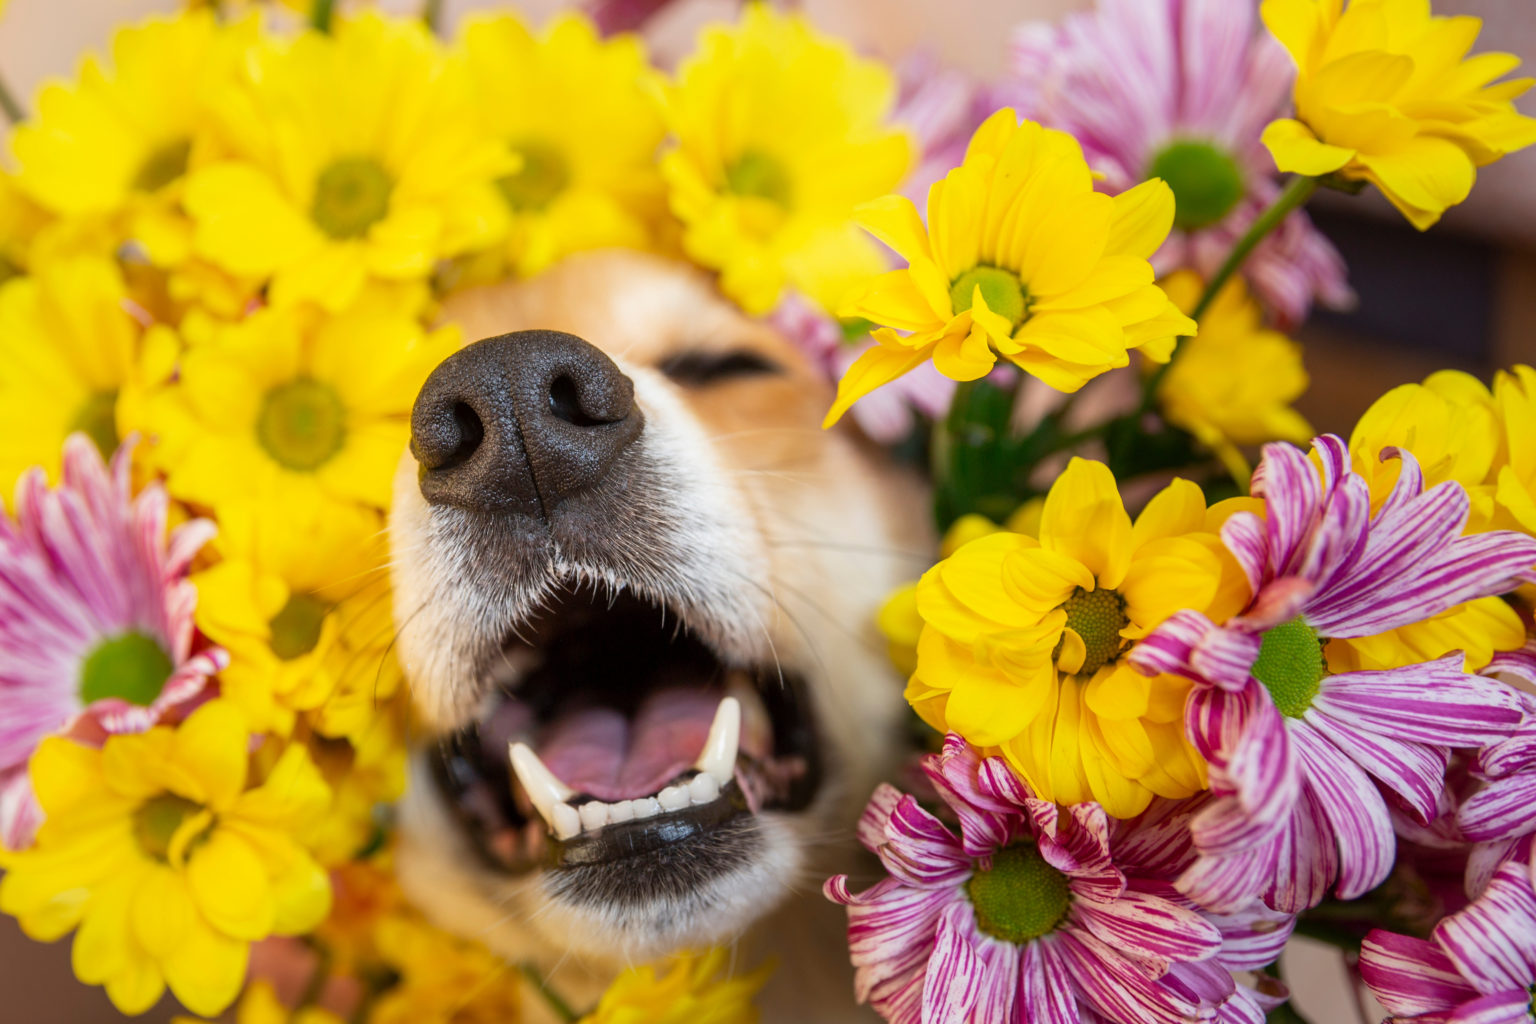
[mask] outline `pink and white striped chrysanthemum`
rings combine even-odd
[[[1460,803],[1457,815],[1458,830],[1471,842],[1509,847],[1521,839],[1536,833],[1536,697],[1520,694],[1524,714],[1520,725],[1507,737],[1477,752],[1469,766],[1470,773],[1478,787]],[[1536,643],[1529,643],[1521,649],[1496,655],[1485,670],[1485,674],[1507,673],[1524,679],[1526,683],[1536,685]]]
[[[1315,439],[1314,460],[1288,443],[1267,445],[1252,490],[1264,500],[1264,516],[1238,512],[1222,527],[1223,542],[1241,564],[1254,596],[1247,610],[1220,627],[1193,610],[1178,612],[1138,645],[1130,658],[1142,671],[1179,673],[1197,683],[1185,707],[1188,736],[1209,764],[1213,802],[1193,820],[1192,838],[1199,857],[1176,884],[1199,903],[1217,910],[1243,906],[1258,893],[1273,908],[1295,913],[1318,903],[1334,883],[1339,898],[1354,898],[1380,883],[1391,869],[1395,846],[1391,817],[1377,782],[1394,792],[1422,822],[1436,816],[1451,748],[1480,748],[1508,736],[1521,717],[1518,696],[1498,681],[1466,673],[1459,651],[1435,661],[1382,671],[1329,673],[1322,649],[1327,639],[1368,637],[1426,619],[1473,598],[1507,592],[1536,561],[1536,540],[1509,531],[1462,536],[1470,502],[1461,485],[1448,481],[1425,491],[1419,465],[1410,454],[1390,449],[1383,456],[1401,459],[1400,478],[1373,518],[1368,486],[1350,467],[1349,451],[1336,436]]]
[[[1034,798],[1000,758],[982,759],[963,739],[951,733],[941,754],[925,757],[923,768],[959,824],[959,836],[912,798],[887,785],[877,790],[859,824],[860,841],[878,856],[891,874],[860,894],[849,891],[847,876],[835,876],[824,887],[829,898],[849,908],[849,944],[856,971],[856,995],[894,1024],[1079,1024],[1134,1020],[1168,1024],[1203,1021],[1259,1024],[1269,1000],[1236,985],[1230,972],[1272,963],[1290,932],[1288,918],[1263,910],[1219,919],[1199,912],[1146,864],[1178,858],[1187,847],[1187,817],[1165,812],[1139,832],[1134,821],[1111,823],[1100,806],[1089,802],[1065,808]]]
[[[1536,895],[1530,874],[1520,864],[1508,863],[1498,869],[1482,894],[1469,906],[1437,923],[1429,941],[1378,930],[1370,932],[1362,946],[1358,970],[1375,997],[1392,1015],[1390,1023],[1452,1024],[1531,1024],[1536,1018],[1532,994],[1536,989]]]
[[[1014,36],[1011,78],[1002,85],[998,105],[1011,105],[1023,115],[1076,136],[1107,190],[1118,193],[1150,177],[1164,178],[1177,200],[1176,227],[1152,261],[1160,275],[1188,266],[1209,280],[1242,234],[1280,191],[1276,168],[1259,138],[1267,123],[1288,113],[1295,67],[1281,46],[1256,23],[1254,3],[1243,0],[1099,0],[1096,10],[1069,16],[1058,23],[1025,25]],[[1302,212],[1296,212],[1259,245],[1243,266],[1249,283],[1287,326],[1304,319],[1314,298],[1333,307],[1352,302],[1341,257]]]
[[[41,818],[26,775],[27,761],[43,737],[73,729],[119,733],[145,731],[169,709],[198,695],[210,676],[225,665],[224,651],[197,645],[193,619],[196,591],[185,577],[190,559],[214,533],[212,523],[197,519],[167,533],[167,496],[157,483],[132,496],[129,445],[120,448],[108,467],[92,442],[81,433],[65,441],[61,484],[50,490],[41,469],[31,470],[19,481],[14,519],[0,517],[0,689],[0,842],[12,850],[27,845]]]

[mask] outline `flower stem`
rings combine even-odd
[[[25,111],[3,77],[0,77],[0,110],[11,124],[18,124],[26,118]]]
[[[557,1018],[566,1024],[576,1024],[580,1019],[580,1015],[573,1010],[568,1003],[549,986],[544,978],[531,963],[521,963],[518,968],[521,972],[545,1000]]]
[[[314,0],[310,13],[310,25],[314,30],[324,33],[331,33],[335,4],[335,0]]]
[[[1272,204],[1264,210],[1234,246],[1222,264],[1206,285],[1190,316],[1198,322],[1208,311],[1225,284],[1241,267],[1254,248],[1290,214],[1305,204],[1318,188],[1320,179],[1298,175],[1293,177]],[[1154,406],[1157,389],[1177,357],[1182,346],[1177,344],[1168,361],[1157,367],[1145,380],[1141,412],[1149,411]]]

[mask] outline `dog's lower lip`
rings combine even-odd
[[[642,819],[608,825],[596,830],[583,832],[569,839],[550,841],[549,858],[551,866],[562,869],[576,868],[618,861],[702,836],[718,826],[752,814],[739,787],[732,783],[713,801]]]

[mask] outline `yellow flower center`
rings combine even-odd
[[[173,671],[173,662],[157,640],[143,632],[130,631],[101,642],[82,662],[79,680],[79,692],[82,703],[89,704],[102,699],[115,698],[140,706],[148,706],[157,698]]]
[[[151,152],[144,160],[132,182],[132,187],[137,190],[150,193],[155,192],[183,176],[187,169],[192,144],[189,138],[171,140]]]
[[[1084,642],[1085,656],[1078,674],[1091,675],[1104,665],[1118,657],[1125,643],[1120,632],[1129,624],[1123,597],[1114,589],[1100,588],[1089,591],[1080,587],[1059,607],[1067,614],[1066,628],[1073,630]],[[1062,645],[1058,643],[1054,656],[1059,655]]]
[[[133,835],[143,851],[154,859],[164,862],[169,860],[173,840],[178,830],[188,818],[203,812],[201,804],[172,793],[162,793],[146,801],[135,810],[132,821]]]
[[[1209,143],[1200,141],[1183,141],[1170,144],[1155,156],[1146,176],[1161,178],[1175,195],[1175,226],[1185,230],[1199,229],[1215,223],[1226,217],[1242,198],[1245,192],[1243,174],[1234,158],[1227,152]]]
[[[330,612],[332,605],[311,594],[297,593],[292,594],[281,610],[270,621],[270,646],[275,655],[282,660],[292,660],[310,652],[317,646],[325,617]]]
[[[1262,633],[1260,651],[1249,672],[1267,688],[1278,710],[1290,717],[1301,718],[1319,692],[1321,679],[1327,674],[1326,660],[1323,654],[1323,642],[1314,629],[1299,617]]]
[[[394,182],[388,173],[375,159],[363,157],[337,159],[324,169],[317,181],[311,213],[313,222],[332,239],[351,239],[364,236],[369,228],[386,217]]]
[[[558,149],[538,141],[529,141],[512,147],[522,158],[522,165],[518,171],[498,179],[496,184],[507,204],[515,211],[541,210],[545,207],[570,185],[571,176],[569,164]]]
[[[737,195],[765,199],[783,206],[788,206],[792,196],[791,180],[782,163],[775,158],[758,151],[748,150],[724,169],[727,190]]]
[[[967,893],[973,905],[979,930],[1002,940],[1021,945],[1053,931],[1067,912],[1071,899],[1068,878],[1046,862],[1034,843],[1023,843],[1005,849],[993,855],[990,869],[978,869],[966,884]]]
[[[954,312],[958,314],[972,308],[976,288],[979,287],[987,308],[1017,328],[1027,318],[1029,309],[1027,290],[1015,274],[998,267],[979,265],[962,274],[953,281],[950,293]]]
[[[116,391],[104,391],[91,395],[77,411],[69,427],[70,432],[83,432],[90,438],[104,457],[110,458],[120,443],[115,421]]]
[[[326,462],[342,449],[346,437],[345,408],[335,390],[328,385],[308,377],[301,377],[276,386],[265,394],[257,423],[257,436],[264,449],[282,466],[297,471],[312,471]]]

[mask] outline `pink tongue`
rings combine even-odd
[[[720,699],[719,692],[682,687],[653,691],[639,708],[632,722],[612,708],[593,708],[561,714],[542,733],[536,751],[545,765],[572,790],[609,802],[653,795],[694,764],[701,752]]]

